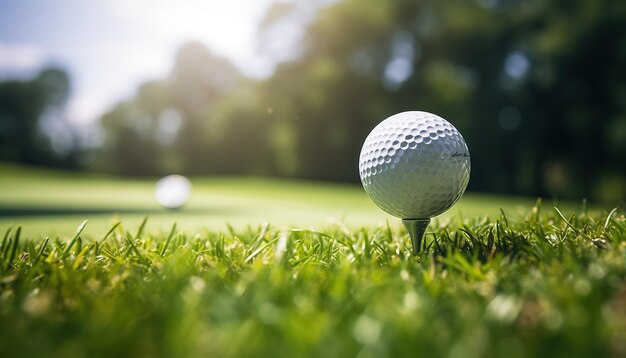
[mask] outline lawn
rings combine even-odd
[[[152,199],[152,180],[130,180],[10,168],[2,178],[0,257],[0,349],[6,357],[161,357],[248,357],[387,357],[444,356],[449,357],[626,356],[626,220],[622,209],[574,210],[577,203],[558,211],[550,205],[534,205],[531,199],[467,195],[450,213],[431,224],[419,257],[411,256],[410,240],[398,220],[383,215],[368,200],[359,187],[261,179],[193,179],[195,196],[186,210],[173,212],[158,208]]]
[[[205,229],[224,231],[228,225],[236,228],[255,227],[267,222],[274,226],[315,227],[340,224],[353,228],[364,226],[374,227],[389,222],[393,226],[401,225],[400,220],[387,215],[372,203],[360,185],[320,183],[280,179],[219,177],[215,178],[192,178],[193,195],[188,205],[178,212],[160,208],[153,198],[155,179],[130,179],[16,167],[4,164],[0,168],[0,232],[12,226],[21,225],[25,237],[40,238],[47,235],[70,236],[83,220],[89,220],[84,234],[98,236],[116,221],[121,220],[128,227],[138,226],[145,216],[149,216],[148,231],[167,231],[175,221],[180,228],[192,233]],[[472,218],[479,215],[497,216],[503,210],[512,218],[522,217],[535,202],[535,198],[513,197],[466,193],[457,205],[436,219],[444,224],[453,218]],[[582,207],[578,202],[559,203],[561,208],[569,213]],[[548,207],[555,203],[548,201]]]

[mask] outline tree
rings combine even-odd
[[[215,164],[223,159],[218,149],[219,145],[213,132],[217,120],[215,115],[222,99],[235,91],[242,79],[238,71],[227,61],[210,53],[206,47],[197,43],[188,43],[181,47],[177,55],[173,70],[167,79],[142,84],[133,99],[121,104],[103,116],[101,121],[105,136],[105,142],[99,153],[95,167],[131,175],[148,175],[163,174],[173,171],[189,174],[198,173],[218,173],[223,170]]]
[[[77,165],[72,153],[55,153],[52,147],[50,137],[41,130],[42,120],[45,116],[59,116],[61,120],[56,123],[63,126],[70,134],[71,130],[63,118],[64,108],[70,92],[70,82],[69,75],[63,70],[56,68],[49,68],[43,70],[31,80],[23,81],[12,80],[0,83],[0,159],[40,165],[53,165],[72,166]],[[67,140],[72,140],[71,134]]]
[[[124,167],[149,172],[166,171],[172,168],[189,173],[218,174],[261,174],[341,181],[357,181],[359,149],[370,130],[385,117],[405,110],[426,110],[450,120],[464,135],[473,158],[470,190],[548,196],[593,197],[614,202],[626,198],[626,146],[626,74],[622,63],[626,62],[626,3],[612,0],[534,1],[497,0],[485,1],[344,0],[329,3],[324,1],[279,3],[270,8],[260,27],[261,48],[279,61],[270,77],[260,80],[246,79],[227,61],[212,54],[200,44],[189,44],[180,49],[170,78],[142,86],[136,97],[113,115],[103,121],[109,137],[132,130],[145,119],[149,133],[143,138],[128,134],[125,140],[138,145],[147,140],[145,153],[137,149],[151,164],[143,169],[128,163]],[[159,140],[160,126],[175,122],[173,140]],[[118,160],[131,160],[120,154]]]
[[[599,196],[598,191],[605,191],[604,200],[618,201],[626,196],[626,174],[623,166],[626,140],[624,100],[624,60],[626,4],[616,1],[500,1],[486,2],[407,0],[388,2],[361,0],[343,0],[324,8],[306,25],[296,59],[279,66],[272,77],[262,84],[271,101],[282,110],[274,112],[293,129],[298,162],[303,164],[295,175],[328,179],[355,180],[354,162],[364,135],[380,120],[396,112],[419,109],[436,113],[451,121],[465,136],[474,158],[470,188],[476,190],[540,195]],[[275,23],[290,23],[280,17],[300,17],[298,5],[274,10],[263,24],[269,28]],[[348,137],[341,144],[333,143],[333,138]],[[611,190],[597,190],[606,186],[609,177]]]

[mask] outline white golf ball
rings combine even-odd
[[[191,195],[191,188],[192,190],[191,182],[186,177],[179,175],[171,175],[161,178],[157,183],[155,189],[155,200],[162,206],[171,209],[176,209],[185,205],[188,201]]]
[[[396,114],[386,119],[374,128],[365,140],[360,154],[359,165],[360,176],[364,188],[370,197],[381,209],[394,216],[404,219],[422,219],[434,217],[449,209],[463,194],[468,184],[470,171],[470,158],[467,146],[462,136],[454,126],[439,116],[427,112],[412,111]]]

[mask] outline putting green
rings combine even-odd
[[[12,226],[22,225],[24,236],[35,238],[58,235],[62,237],[70,235],[83,220],[88,220],[85,235],[97,237],[103,235],[112,222],[119,220],[127,227],[137,226],[145,216],[149,217],[146,231],[166,231],[175,223],[181,228],[192,233],[206,228],[212,230],[228,230],[228,225],[240,229],[250,225],[254,227],[266,222],[274,226],[315,227],[338,224],[350,227],[383,225],[387,221],[392,225],[400,225],[400,220],[387,215],[375,206],[358,184],[335,184],[279,179],[240,177],[192,177],[193,194],[189,203],[181,210],[173,211],[161,208],[152,197],[156,179],[132,179],[26,168],[2,164],[0,168],[0,231]],[[496,196],[467,193],[453,208],[436,219],[434,223],[445,224],[452,215],[470,218],[484,215],[495,216],[500,214],[500,208],[513,217],[525,214],[534,203],[534,198]],[[579,205],[565,204],[573,209]]]

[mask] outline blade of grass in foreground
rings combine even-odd
[[[21,226],[19,226],[16,230],[10,251],[10,255],[7,260],[5,269],[8,270],[11,266],[15,258],[19,244],[19,242],[21,234]]]
[[[39,261],[39,260],[44,253],[46,248],[48,245],[49,241],[49,237],[46,237],[44,241],[41,245],[41,247],[37,255],[33,261],[33,266],[35,266]]]
[[[174,223],[167,238],[163,247],[160,253],[160,256],[164,256],[165,253],[171,241],[174,236],[176,229],[177,224],[175,223]]]
[[[63,250],[62,258],[66,258],[69,254],[70,251],[72,247],[76,242],[87,224],[87,220],[84,220],[79,226],[74,236],[70,241],[64,251]]]

